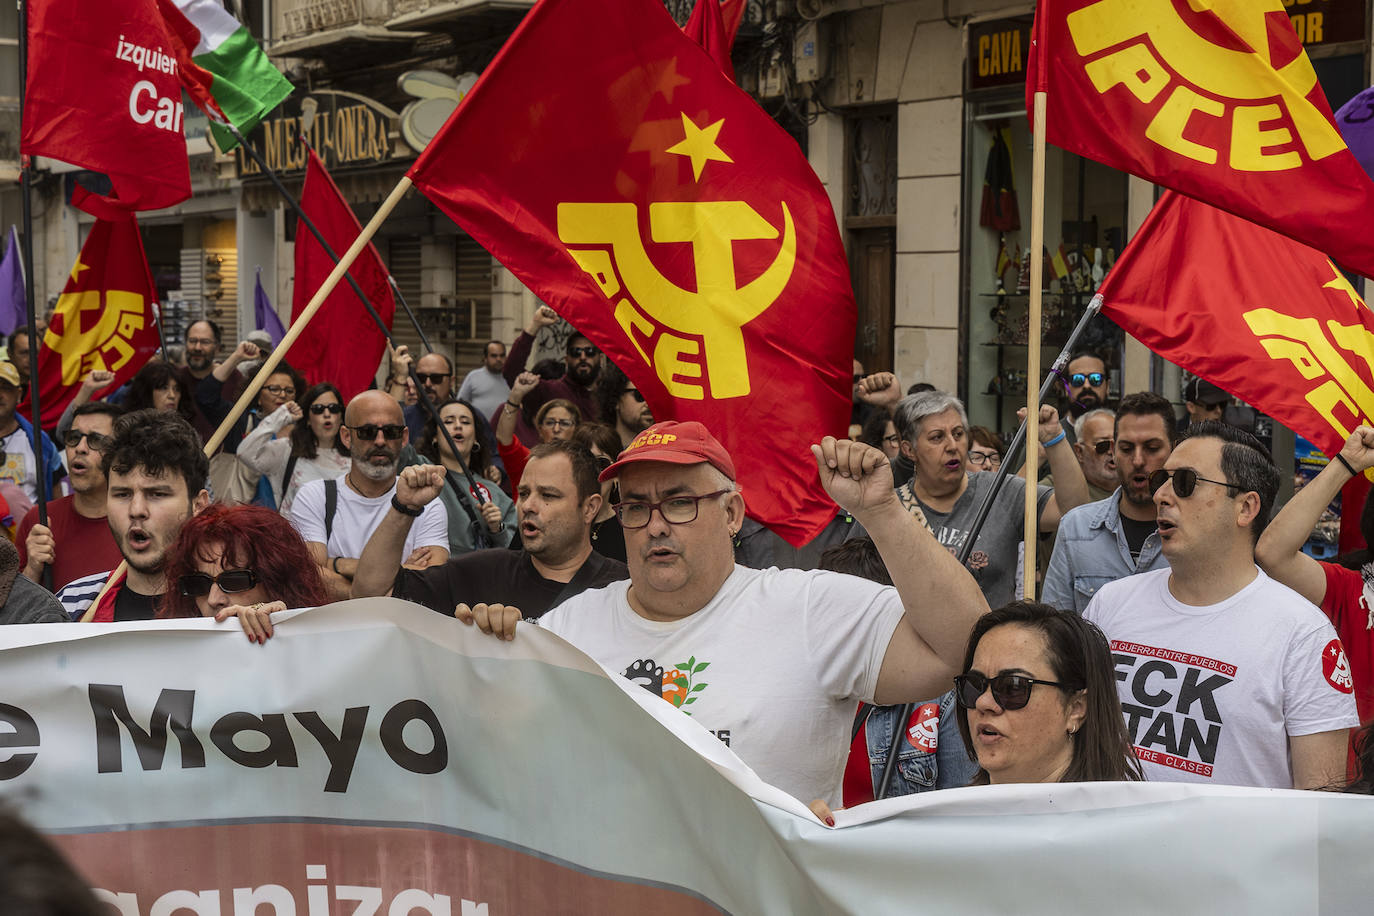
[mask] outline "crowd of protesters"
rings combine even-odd
[[[855,365],[851,437],[809,443],[820,484],[842,510],[812,544],[793,548],[748,517],[733,458],[701,423],[656,422],[639,388],[583,335],[571,333],[561,365],[528,366],[537,338],[558,316],[541,306],[515,341],[487,343],[481,364],[459,380],[447,354],[391,351],[387,383],[348,398],[327,380],[310,386],[284,359],[265,369],[270,340],[225,341],[213,320],[190,325],[178,362],[155,358],[118,392],[96,400],[113,377],[93,371],[53,432],[35,431],[17,411],[25,372],[0,360],[0,496],[8,539],[0,539],[0,622],[17,623],[231,616],[254,643],[272,637],[272,613],[349,598],[393,594],[510,640],[524,621],[552,631],[634,683],[691,712],[763,777],[807,802],[831,824],[834,809],[888,796],[975,784],[1141,779],[1308,789],[1370,786],[1373,749],[1356,726],[1374,716],[1374,564],[1367,551],[1351,568],[1310,558],[1302,547],[1326,505],[1348,479],[1374,466],[1374,429],[1359,427],[1334,461],[1274,517],[1279,471],[1255,437],[1225,421],[1224,391],[1191,380],[1181,421],[1163,396],[1142,391],[1112,401],[1103,358],[1080,352],[1068,364],[1060,403],[1042,405],[1035,461],[1007,454],[1000,431],[971,425],[958,397]],[[1027,487],[1034,487],[1040,564],[1026,576],[1024,522]],[[669,662],[680,657],[710,662],[709,688]],[[207,459],[202,443],[233,417],[222,451]],[[249,410],[232,416],[240,392],[261,381]],[[1374,500],[1361,527],[1374,548]]]

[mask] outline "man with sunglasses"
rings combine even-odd
[[[1171,566],[1104,585],[1089,602],[1083,617],[1097,624],[1111,641],[1124,717],[1147,779],[1280,788],[1315,788],[1337,784],[1344,778],[1348,729],[1358,724],[1343,647],[1330,622],[1303,596],[1269,577],[1255,566],[1255,546],[1267,523],[1279,488],[1279,473],[1268,453],[1251,434],[1211,420],[1191,426],[1163,466],[1150,475],[1162,549]]]
[[[1068,421],[1074,420],[1091,410],[1105,406],[1108,394],[1108,381],[1105,363],[1097,354],[1087,351],[1080,351],[1072,356],[1064,374],[1067,391],[1067,412],[1065,428],[1069,427]]]
[[[731,456],[700,422],[659,422],[640,435],[600,477],[620,481],[621,499],[616,508],[625,533],[630,579],[568,599],[538,621],[598,661],[691,715],[739,754],[764,779],[803,800],[819,798],[837,805],[856,699],[889,705],[941,694],[957,671],[972,624],[988,607],[971,576],[898,502],[887,456],[868,445],[828,437],[812,447],[822,487],[866,528],[891,572],[896,588],[831,572],[748,568],[735,564],[731,540],[746,517]],[[458,609],[457,617],[502,638],[513,638],[520,609],[481,605]]]
[[[453,365],[449,357],[441,353],[432,352],[424,355],[415,364],[416,376],[423,387],[425,393],[436,408],[450,400],[454,373]],[[403,410],[405,421],[412,440],[418,443],[423,436],[425,424],[429,419],[429,415],[422,404],[406,404]]]
[[[603,357],[600,350],[585,336],[575,331],[566,344],[566,373],[562,378],[542,381],[522,400],[522,413],[514,434],[529,448],[539,442],[538,431],[528,422],[546,401],[565,398],[577,406],[584,421],[611,419],[602,417],[593,388],[603,366]],[[503,374],[507,384],[513,387],[516,379],[525,368],[539,330],[557,323],[559,317],[549,306],[539,306],[527,326],[512,344],[503,368]],[[491,418],[493,428],[500,419],[494,414]]]
[[[16,539],[23,575],[36,582],[41,582],[45,566],[51,566],[53,591],[57,591],[76,579],[113,568],[122,558],[107,523],[107,479],[102,465],[103,455],[112,443],[114,422],[124,411],[119,406],[96,400],[76,408],[65,438],[65,457],[72,494],[49,502],[47,507],[48,525],[38,524],[38,507],[32,508],[21,522]]]
[[[1171,453],[1176,435],[1172,405],[1158,393],[1142,392],[1129,395],[1122,400],[1105,440],[1113,460],[1116,489],[1106,497],[1068,511],[1062,518],[1042,590],[1043,603],[1082,614],[1094,594],[1105,584],[1136,573],[1167,567],[1156,525],[1156,510],[1148,476],[1162,468]],[[1084,448],[1093,433],[1084,424],[1084,436],[1074,449]],[[1091,413],[1079,419],[1081,424],[1092,417]]]
[[[305,541],[331,594],[338,599],[348,598],[367,541],[391,508],[396,506],[397,477],[400,452],[410,439],[398,401],[383,392],[374,390],[361,393],[348,404],[339,436],[350,455],[350,469],[343,477],[332,480],[315,480],[302,484],[289,510],[290,520]],[[421,508],[404,510],[416,521],[389,561],[417,568],[441,564],[448,558],[448,518],[442,502],[436,500]]]

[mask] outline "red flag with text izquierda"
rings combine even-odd
[[[338,284],[290,349],[290,361],[311,385],[329,381],[337,386],[346,402],[372,385],[378,364],[386,348],[386,337],[368,313],[347,279]],[[360,223],[315,153],[310,150],[300,204],[336,253],[342,255],[361,233]],[[296,321],[336,264],[302,222],[298,229],[295,246],[292,321]],[[388,271],[370,242],[348,269],[389,330],[396,305],[388,281]]]
[[[127,383],[159,348],[159,336],[154,321],[153,304],[158,301],[136,220],[131,215],[119,220],[98,219],[91,228],[57,304],[39,349],[38,372],[42,426],[52,429],[79,390],[82,379],[95,369],[114,372],[113,384],[94,394],[97,399]]]
[[[1027,84],[1028,112],[1036,89],[1047,92],[1046,132],[1049,143],[1168,187],[1275,230],[1327,254],[1348,269],[1374,277],[1374,184],[1342,140],[1328,103],[1281,0],[1211,0],[1205,4],[1166,0],[1039,0]]]
[[[821,488],[808,446],[826,434],[844,435],[850,409],[850,372],[856,320],[847,262],[828,197],[795,142],[722,72],[717,63],[679,29],[658,0],[541,0],[409,172],[416,185],[540,297],[598,345],[645,393],[656,419],[701,420],[732,453],[751,515],[793,544],[806,542],[834,517],[835,508]]]
[[[1104,313],[1156,353],[1237,396],[1283,423],[1331,455],[1338,451],[1357,424],[1374,424],[1374,317],[1348,281],[1324,254],[1265,228],[1174,192],[1165,192],[1099,288]]]
[[[108,175],[114,192],[106,201],[126,210],[160,209],[176,204],[192,195],[183,121],[182,92],[175,53],[156,3],[148,0],[49,0],[28,4],[28,45],[26,93],[22,122],[21,153],[45,156]],[[96,213],[98,201],[85,207]],[[109,217],[112,211],[107,207],[98,211]]]

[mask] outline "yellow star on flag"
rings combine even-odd
[[[78,256],[70,275],[72,282],[79,282],[79,276],[82,271],[89,269],[88,265],[83,264]]]
[[[690,157],[695,180],[699,180],[707,161],[718,161],[732,163],[732,159],[719,148],[716,141],[724,122],[723,118],[703,128],[698,126],[683,112],[681,115],[685,134],[684,140],[669,148],[666,152]]]
[[[1328,262],[1333,274],[1333,278],[1330,282],[1323,284],[1323,288],[1332,289],[1346,294],[1357,308],[1364,304],[1346,277],[1333,265]]]

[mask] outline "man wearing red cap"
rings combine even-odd
[[[663,422],[641,433],[600,478],[619,477],[621,501],[616,508],[625,532],[630,580],[580,594],[550,611],[538,622],[626,677],[686,711],[734,749],[761,777],[804,800],[820,798],[837,804],[855,699],[889,705],[941,694],[957,672],[970,628],[988,607],[971,575],[897,501],[888,460],[880,450],[828,437],[813,448],[824,489],[868,530],[892,573],[896,588],[826,571],[756,570],[734,564],[731,539],[746,518],[730,454],[698,423]],[[510,639],[521,614],[516,608],[481,605],[457,610],[459,619],[476,623],[483,631]]]

